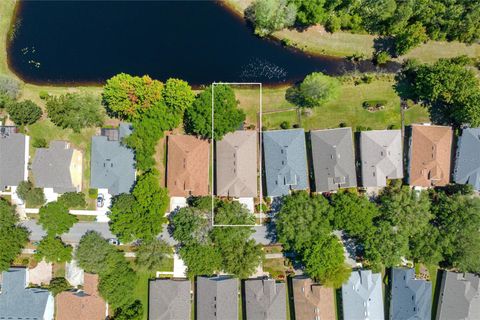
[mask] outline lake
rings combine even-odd
[[[124,72],[136,75],[147,74],[162,81],[172,77],[182,78],[194,85],[207,84],[215,81],[236,82],[262,82],[266,84],[275,84],[298,81],[311,72],[319,71],[336,76],[353,70],[366,71],[377,70],[369,61],[355,63],[342,59],[324,56],[312,57],[281,46],[278,42],[256,37],[246,22],[217,3],[209,1],[37,1],[29,0],[18,3],[13,37],[8,46],[9,67],[21,78],[27,82],[41,84],[84,84],[101,83],[117,73]],[[386,67],[391,71],[398,69],[395,63]]]

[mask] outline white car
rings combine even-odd
[[[120,241],[118,239],[114,238],[110,238],[109,240],[108,238],[108,243],[109,243],[116,246],[120,245]]]
[[[98,193],[97,200],[97,208],[102,208],[104,204],[104,195],[100,193],[99,195]]]

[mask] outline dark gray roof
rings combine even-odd
[[[25,135],[18,133],[14,133],[10,131],[4,131],[4,133],[0,133],[0,190],[2,190],[8,186],[18,186],[18,183],[25,180],[26,158],[26,152],[28,152],[27,140]]]
[[[342,299],[344,320],[365,320],[369,319],[382,320],[384,319],[384,314],[382,290],[382,279],[380,273],[374,273],[370,270],[357,270],[352,272],[348,282],[342,285]]]
[[[476,320],[480,319],[480,277],[471,273],[458,273],[445,271],[443,274],[437,311],[437,320]]]
[[[402,136],[400,130],[375,130],[371,131],[365,131],[361,132],[360,141],[362,172],[362,183],[364,187],[385,187],[388,179],[398,179],[403,178],[403,163]]]
[[[432,286],[431,282],[419,279],[415,279],[415,269],[392,268],[392,290],[391,295],[390,318],[392,320],[431,320],[432,296]]]
[[[115,196],[121,193],[129,193],[135,181],[135,167],[134,154],[133,150],[120,143],[122,138],[129,135],[130,130],[128,126],[126,128],[120,129],[110,129],[105,135],[92,137],[91,160],[91,179],[90,186],[94,188],[107,188],[110,194]],[[114,134],[112,130],[115,130],[118,134]]]
[[[286,289],[284,283],[278,283],[273,279],[268,279],[264,280],[260,279],[251,279],[245,281],[245,294],[246,316],[247,320],[286,320]]]
[[[73,192],[77,191],[72,182],[70,166],[73,155],[74,149],[70,147],[66,141],[52,141],[49,148],[39,148],[36,150],[35,157],[32,164],[32,170],[34,178],[34,182],[37,187],[46,188],[53,188],[56,193]]]
[[[190,292],[191,288],[191,282],[188,280],[158,279],[149,282],[149,320],[191,320],[191,296]]]
[[[205,277],[198,277],[196,291],[197,300],[196,304],[197,320],[225,320],[238,319],[238,280],[234,278],[223,276],[209,278]]]
[[[463,130],[458,142],[456,162],[454,173],[454,182],[462,184],[469,184],[473,186],[475,190],[480,190],[480,128],[468,128]]]
[[[339,128],[336,129],[311,131],[312,158],[315,176],[315,191],[320,192],[333,191],[342,188],[357,187],[353,141],[351,128]]]
[[[0,297],[0,319],[12,319],[16,320],[23,319],[33,319],[44,320],[44,315],[53,314],[54,303],[53,302],[53,298],[47,290],[35,288],[26,288],[27,284],[26,281],[27,270],[23,268],[12,268],[8,271],[4,271],[2,274]]]
[[[288,130],[263,131],[263,144],[264,162],[266,185],[266,192],[267,196],[278,196],[287,195],[290,190],[303,190],[308,188],[307,167],[305,139],[304,129],[292,129]]]

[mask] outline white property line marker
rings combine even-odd
[[[211,156],[212,166],[211,194],[212,227],[249,227],[262,226],[263,211],[262,206],[263,194],[262,185],[263,187],[262,170],[262,153],[263,149],[262,140],[262,113],[263,107],[262,94],[262,83],[258,82],[213,82],[211,87],[212,93],[212,110],[211,114],[212,130]],[[245,85],[249,86],[258,85],[259,87],[259,102],[260,110],[258,114],[259,116],[259,126],[258,130],[259,134],[259,166],[260,170],[259,197],[260,201],[259,208],[259,217],[260,223],[251,224],[243,225],[233,225],[215,224],[214,219],[214,202],[215,198],[214,191],[214,181],[215,177],[214,170],[215,172],[214,165],[214,129],[214,91],[215,85]],[[255,214],[255,202],[254,204],[254,216]],[[255,218],[256,221],[256,215]]]

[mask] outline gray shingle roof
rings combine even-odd
[[[221,196],[240,197],[257,197],[257,162],[258,158],[257,147],[257,135],[256,131],[237,131],[228,134],[220,141],[216,141],[216,185],[217,195]]]
[[[307,165],[306,155],[305,136],[303,129],[294,129],[290,130],[263,131],[263,144],[264,162],[266,185],[266,196],[278,196],[287,195],[290,190],[303,190],[308,188]]]
[[[191,288],[191,282],[187,280],[158,279],[149,282],[149,320],[191,320],[191,296],[190,292]]]
[[[315,176],[315,191],[320,192],[333,191],[342,188],[357,187],[353,141],[351,128],[339,128],[336,129],[311,131],[312,157]]]
[[[205,277],[197,277],[197,284],[196,293],[197,297],[196,304],[197,320],[225,320],[238,319],[238,280],[234,278],[222,276],[209,278]]]
[[[49,319],[53,319],[53,309],[54,307],[53,298],[47,290],[35,288],[26,288],[27,283],[26,282],[27,270],[23,268],[12,268],[2,273],[0,297],[0,319],[12,319],[16,320],[21,319],[34,319],[43,320],[45,316],[52,315],[52,318],[46,318]]]
[[[392,289],[391,296],[390,319],[393,320],[431,320],[432,296],[432,286],[431,282],[419,279],[415,279],[415,269],[392,268]]]
[[[27,144],[25,135],[18,133],[10,133],[10,131],[6,131],[3,133],[0,132],[0,190],[2,190],[8,186],[18,186],[19,182],[25,180],[26,156]]]
[[[284,283],[276,283],[274,279],[269,279],[265,280],[259,279],[253,279],[244,281],[245,289],[246,318],[250,320],[286,320],[286,289]]]
[[[480,319],[480,276],[469,273],[458,273],[445,271],[442,277],[442,281],[437,312],[437,320],[476,320]]]
[[[74,148],[73,150],[66,141],[52,141],[49,148],[39,148],[36,150],[35,157],[32,164],[32,169],[35,185],[42,188],[53,188],[55,192],[59,193],[72,192],[77,191],[73,184],[70,171],[70,165],[72,160]]]
[[[362,172],[362,183],[364,187],[385,187],[387,179],[398,179],[403,178],[403,163],[402,136],[400,130],[375,130],[371,131],[365,131],[361,132],[360,141]]]
[[[91,160],[91,180],[90,185],[94,188],[107,188],[110,194],[115,196],[121,193],[129,193],[135,181],[135,167],[134,154],[133,150],[120,143],[122,138],[129,135],[131,131],[128,124],[122,124],[118,131],[118,135],[98,136],[92,137]],[[114,139],[118,136],[118,140]]]
[[[384,314],[382,290],[382,281],[380,273],[372,273],[371,270],[359,270],[352,272],[348,282],[342,285],[342,296],[344,320],[364,320],[371,319],[380,320],[384,319]]]
[[[473,186],[475,190],[480,190],[480,128],[468,128],[463,130],[458,143],[456,162],[454,173],[454,182],[462,184],[469,184]]]

